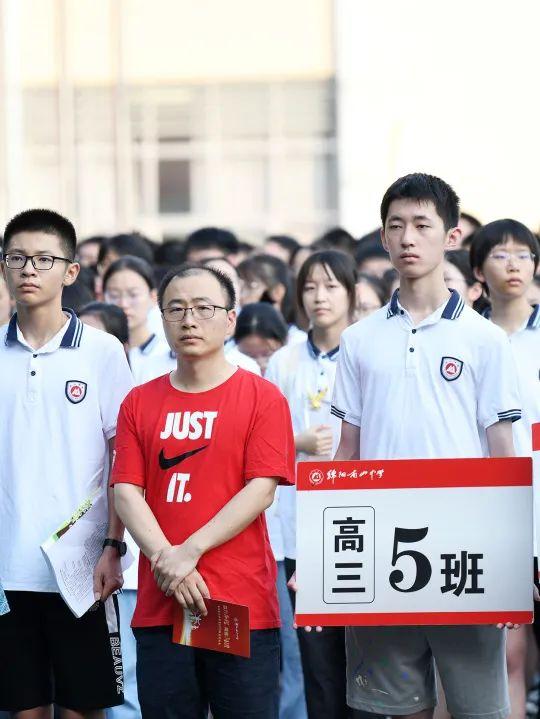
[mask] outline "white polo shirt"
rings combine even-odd
[[[296,435],[312,427],[325,424],[332,428],[333,440],[332,457],[339,442],[341,426],[341,420],[331,414],[331,401],[335,379],[339,346],[326,353],[321,352],[314,344],[309,333],[306,341],[287,345],[276,352],[269,360],[265,378],[276,384],[288,400],[294,433]],[[296,558],[296,487],[278,487],[276,500],[267,513],[267,521],[271,543],[277,559],[280,546],[283,554],[289,558]],[[297,452],[297,461],[306,461],[310,457],[303,452]]]
[[[417,325],[399,302],[396,290],[389,304],[343,332],[334,393],[332,412],[338,417],[361,428],[360,458],[368,459],[484,457],[482,438],[485,428],[501,420],[516,421],[522,416],[516,369],[506,333],[465,305],[456,290],[452,292],[449,300]]]
[[[509,339],[517,369],[517,375],[521,398],[522,414],[522,421],[514,424],[514,442],[517,456],[532,456],[532,435],[531,428],[532,424],[540,422],[540,305],[535,305],[528,319],[520,329],[509,336]],[[482,315],[490,320],[491,308],[487,308]]]
[[[156,334],[152,334],[147,341],[138,347],[131,348],[129,351],[129,360],[134,379],[136,385],[140,385],[164,374],[170,371],[176,367],[176,359],[174,354],[172,354],[168,344]]]
[[[66,324],[44,347],[34,350],[27,344],[13,316],[9,324],[0,328],[0,411],[3,418],[0,439],[0,574],[5,589],[56,593],[57,587],[42,556],[40,545],[76,508],[87,496],[103,483],[105,460],[108,455],[108,440],[115,436],[117,416],[120,405],[133,383],[123,348],[116,338],[81,322],[69,309]]]

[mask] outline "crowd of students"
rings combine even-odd
[[[311,632],[293,629],[296,547],[295,462],[316,458],[383,459],[531,455],[531,424],[540,421],[540,283],[537,276],[540,248],[536,236],[520,222],[508,219],[483,225],[459,211],[459,198],[443,180],[417,173],[399,179],[386,191],[381,204],[382,229],[357,240],[337,227],[305,247],[287,235],[270,236],[257,248],[221,228],[203,227],[184,239],[157,244],[137,233],[77,240],[72,223],[50,210],[29,210],[13,218],[5,228],[0,286],[0,393],[6,429],[0,481],[0,574],[10,611],[0,618],[0,656],[10,659],[0,671],[0,708],[24,719],[50,717],[53,703],[70,719],[107,715],[111,719],[206,717],[210,708],[215,719],[338,719],[376,714],[430,718],[436,702],[435,663],[450,714],[461,719],[524,717],[531,676],[526,660],[534,635],[525,628],[468,627],[332,628]],[[109,496],[108,538],[95,573],[96,610],[75,621],[58,595],[39,550],[41,543],[101,481]],[[172,611],[179,605],[204,611],[205,596],[249,605],[251,614],[251,660],[171,644]],[[120,625],[124,686],[111,667],[109,639]],[[460,375],[450,381],[440,369],[442,356],[460,358]],[[126,527],[125,540],[138,560],[122,577],[118,559],[125,550],[122,524]],[[372,669],[370,683],[356,681],[359,655]],[[83,388],[83,397],[69,398],[70,382]]]

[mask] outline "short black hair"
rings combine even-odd
[[[94,294],[88,286],[84,279],[78,276],[73,284],[63,286],[62,291],[62,306],[72,309],[77,314],[82,306],[94,300]]]
[[[129,270],[138,274],[146,283],[151,291],[155,289],[155,281],[152,266],[144,260],[138,257],[126,255],[122,257],[111,264],[107,269],[103,278],[103,290],[105,290],[107,284],[112,276],[124,270]]]
[[[219,249],[226,255],[237,253],[239,244],[237,237],[230,231],[222,228],[212,227],[205,227],[197,230],[192,233],[186,238],[185,245],[186,256],[189,260],[189,253],[193,250],[203,250],[215,248]]]
[[[127,255],[138,257],[151,264],[154,262],[154,253],[149,240],[139,233],[131,233],[127,234],[120,234],[112,236],[104,240],[100,247],[98,259],[98,264],[102,263],[109,252],[112,251],[120,257]]]
[[[460,249],[456,250],[448,251],[445,256],[445,260],[454,265],[462,275],[468,287],[471,287],[478,282],[472,270],[470,263],[470,256],[468,251],[464,249]]]
[[[177,239],[171,239],[173,240],[168,240],[157,246],[154,256],[154,260],[156,264],[171,267],[179,265],[186,261],[185,241]]]
[[[466,220],[473,228],[472,232],[473,232],[480,228],[482,224],[476,217],[470,214],[465,212],[460,212],[460,218]]]
[[[301,245],[296,239],[291,236],[287,235],[270,235],[265,240],[265,244],[268,242],[272,242],[278,245],[283,249],[289,253],[289,264],[292,262]]]
[[[283,345],[287,342],[288,328],[282,316],[271,304],[264,302],[258,302],[245,305],[242,309],[237,319],[234,336],[234,340],[238,342],[249,336],[255,335],[267,339],[275,339]]]
[[[312,270],[315,265],[321,265],[327,274],[329,269],[332,272],[338,282],[346,289],[349,300],[349,306],[351,313],[354,309],[356,300],[356,290],[357,274],[349,255],[339,250],[324,250],[310,255],[305,261],[301,267],[297,279],[297,303],[299,308],[305,313],[303,301],[303,295],[304,287],[309,279]]]
[[[353,255],[357,245],[357,241],[348,231],[343,228],[338,226],[328,230],[314,242],[311,246],[314,250],[324,250],[329,249],[340,250]]]
[[[372,258],[389,258],[388,252],[384,248],[381,241],[380,234],[374,240],[364,240],[358,244],[354,253],[354,257],[356,262],[357,268],[360,268],[361,264],[365,261]]]
[[[41,232],[56,236],[60,239],[62,247],[68,259],[73,260],[75,256],[77,241],[76,231],[72,223],[65,217],[54,211],[47,209],[38,208],[24,211],[13,217],[5,227],[2,246],[3,254],[5,254],[10,241],[14,235],[23,232]]]
[[[262,253],[253,255],[242,261],[237,268],[238,274],[241,279],[247,282],[259,281],[267,288],[260,300],[270,302],[267,292],[280,284],[286,289],[281,305],[281,312],[286,322],[291,324],[294,320],[294,303],[293,280],[289,266],[280,259],[272,255]]]
[[[443,221],[444,226],[447,231],[458,225],[459,217],[459,197],[451,186],[438,177],[423,173],[412,173],[398,179],[386,190],[381,203],[380,213],[383,226],[384,227],[391,202],[398,200],[404,200],[429,201],[433,202],[437,213]]]
[[[96,244],[100,246],[100,247],[107,238],[102,235],[95,235],[86,238],[78,242],[77,246],[77,250],[82,247],[92,244]]]
[[[78,315],[92,315],[98,317],[104,325],[106,332],[116,337],[124,345],[128,343],[129,339],[128,321],[123,309],[113,304],[102,302],[91,302],[85,305],[79,310]]]
[[[185,263],[170,270],[162,280],[158,290],[158,302],[160,309],[163,309],[163,299],[165,291],[172,280],[206,272],[212,275],[218,282],[225,293],[227,300],[228,310],[234,309],[236,304],[236,295],[233,283],[229,277],[222,272],[214,268],[195,263]]]
[[[474,233],[470,249],[470,262],[472,268],[481,270],[487,257],[495,246],[505,244],[510,240],[528,247],[534,256],[534,267],[536,272],[539,263],[540,247],[537,237],[521,222],[511,219],[502,219],[484,225]]]

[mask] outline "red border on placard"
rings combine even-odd
[[[397,460],[364,460],[340,462],[299,462],[297,472],[297,491],[320,491],[350,489],[448,488],[461,487],[532,486],[532,459],[528,457],[513,457],[511,458],[489,458]],[[350,475],[355,469],[357,475],[366,470],[366,477],[339,477],[340,472]],[[337,476],[331,479],[327,473],[334,469]],[[312,474],[314,470],[321,470],[316,476]]]
[[[299,626],[398,626],[417,625],[421,626],[438,625],[494,625],[500,623],[531,624],[533,620],[533,611],[505,611],[481,612],[422,612],[400,613],[371,613],[367,612],[334,614],[314,613],[301,613],[295,615],[295,622]]]
[[[536,451],[540,450],[540,423],[536,423],[532,425],[532,451]]]

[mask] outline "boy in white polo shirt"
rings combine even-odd
[[[506,332],[509,338],[516,364],[523,411],[522,420],[514,425],[514,441],[516,452],[519,456],[532,456],[532,424],[540,422],[540,306],[531,307],[527,298],[539,261],[540,247],[535,235],[523,224],[511,219],[502,219],[485,225],[474,234],[470,249],[471,264],[476,277],[487,288],[491,305],[482,313]],[[527,627],[523,626],[509,636],[507,651],[507,660],[513,716],[524,716],[526,707],[526,681]]]
[[[342,419],[342,432],[336,460],[369,459],[483,457],[483,435],[487,440],[490,456],[513,456],[512,422],[520,418],[520,401],[511,349],[504,332],[467,307],[457,292],[449,292],[444,283],[444,253],[459,242],[459,199],[451,187],[437,177],[415,173],[399,179],[385,193],[381,207],[383,244],[399,274],[400,286],[388,305],[343,332],[333,400],[333,413]],[[492,626],[446,627],[366,627],[346,629],[348,702],[354,708],[386,715],[430,718],[436,703],[434,658],[439,670],[450,713],[458,719],[503,719],[509,712],[505,656],[505,633]]]
[[[62,288],[75,282],[80,266],[74,262],[76,237],[72,224],[52,210],[29,210],[14,217],[6,226],[3,242],[2,272],[16,303],[16,314],[0,330],[0,389],[2,421],[0,480],[0,573],[11,611],[0,619],[0,644],[3,658],[9,657],[0,670],[0,708],[29,719],[50,718],[53,704],[61,707],[61,715],[70,719],[100,719],[103,709],[123,702],[116,603],[111,594],[122,586],[120,555],[124,552],[123,527],[114,510],[113,501],[109,502],[108,531],[102,554],[94,570],[94,590],[99,608],[77,620],[63,601],[39,547],[83,500],[99,488],[108,489],[108,476],[104,476],[107,458],[111,457],[119,405],[133,384],[124,351],[116,338],[81,323],[72,311],[61,308]]]

